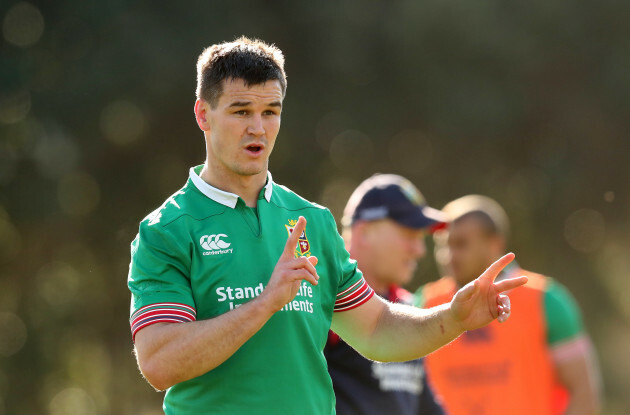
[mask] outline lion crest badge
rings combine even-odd
[[[299,238],[297,246],[295,252],[295,257],[304,256],[310,256],[310,244],[305,231],[303,231]],[[288,219],[289,225],[285,224],[286,230],[287,228],[288,235],[291,235],[298,221],[296,220]]]

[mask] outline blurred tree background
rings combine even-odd
[[[511,247],[524,267],[556,277],[572,291],[580,303],[602,365],[606,396],[605,414],[630,414],[630,299],[630,155],[630,3],[618,0],[555,2],[535,0],[529,2],[424,0],[310,2],[304,1],[197,1],[179,2],[58,0],[54,2],[3,0],[0,9],[0,415],[77,415],[160,414],[162,397],[140,378],[133,356],[128,323],[129,294],[126,287],[129,247],[139,221],[185,182],[189,168],[205,158],[203,137],[193,118],[196,58],[205,46],[243,34],[275,43],[285,52],[289,84],[279,141],[271,160],[273,178],[311,200],[329,206],[337,218],[355,185],[374,172],[394,172],[412,179],[435,208],[466,193],[489,194],[505,206],[513,225]],[[434,260],[423,261],[411,289],[438,276]]]

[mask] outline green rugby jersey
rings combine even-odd
[[[187,184],[141,222],[138,235],[132,243],[128,285],[131,292],[131,335],[148,325],[160,322],[184,323],[219,316],[258,296],[266,285],[299,216],[307,218],[307,227],[299,240],[296,255],[313,255],[319,258],[317,269],[320,279],[316,287],[304,281],[295,299],[276,314],[231,357],[218,367],[201,376],[175,385],[166,391],[163,409],[167,415],[231,414],[334,414],[335,400],[323,353],[333,312],[351,309],[365,303],[373,294],[353,260],[349,258],[331,213],[325,208],[305,200],[288,189],[273,182],[269,173],[266,186],[261,190],[256,209],[249,208],[239,196],[212,187],[198,176],[202,166],[191,168]]]

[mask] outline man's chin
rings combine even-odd
[[[239,166],[233,169],[234,172],[242,176],[254,176],[262,174],[266,174],[267,170],[267,166],[266,164],[263,166],[259,165]]]
[[[242,176],[249,176],[247,177],[255,176],[259,175],[263,173],[266,173],[266,171],[262,170],[240,170],[242,171],[237,171],[238,174]]]

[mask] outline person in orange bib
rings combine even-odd
[[[494,323],[479,329],[466,332],[450,344],[425,358],[425,364],[436,394],[440,397],[447,412],[452,415],[582,415],[598,413],[600,391],[599,372],[590,340],[583,327],[578,306],[566,288],[551,278],[522,269],[513,262],[496,279],[509,278],[515,275],[526,275],[529,283],[510,291],[511,306],[516,310],[509,321],[501,325]],[[484,196],[468,195],[451,202],[442,209],[451,221],[448,229],[435,234],[437,263],[446,277],[422,287],[417,291],[418,306],[429,307],[450,302],[457,290],[471,281],[505,251],[509,227],[507,215],[498,203]]]

